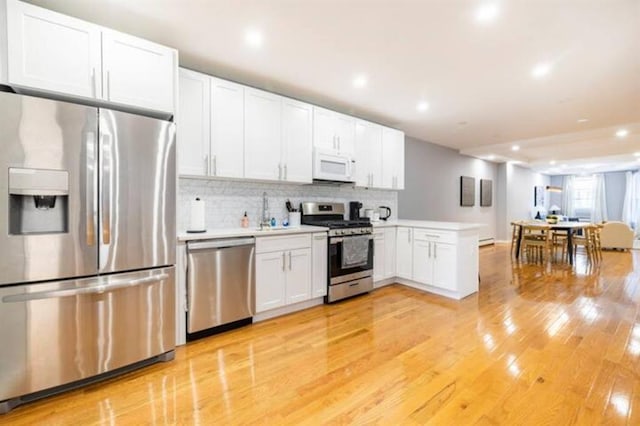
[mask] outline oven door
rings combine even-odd
[[[343,268],[342,264],[343,252],[343,240],[347,238],[353,238],[348,236],[342,237],[331,237],[329,241],[329,285],[335,285],[350,281],[372,276],[373,270],[374,240],[373,235],[369,235],[369,239],[367,261],[365,264],[355,267]]]

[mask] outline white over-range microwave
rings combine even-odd
[[[313,179],[316,180],[351,183],[355,181],[355,161],[351,156],[343,154],[336,154],[335,152],[318,149],[314,149],[313,162]]]

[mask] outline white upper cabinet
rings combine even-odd
[[[392,189],[404,189],[404,148],[405,144],[404,133],[398,130],[384,127],[382,134],[382,178],[381,187]]]
[[[244,177],[244,86],[217,78],[211,78],[211,143],[210,174],[217,177],[240,178]]]
[[[37,88],[46,91],[88,98],[100,98],[102,94],[101,81],[101,29],[92,24],[19,1],[7,0],[6,4],[7,10],[8,76],[7,83],[18,88]]]
[[[176,50],[135,37],[120,33],[71,17],[15,0],[2,0],[0,7],[6,7],[7,26],[0,31],[6,31],[7,49],[0,52],[3,56],[0,63],[6,63],[7,75],[3,76],[4,82],[20,91],[48,93],[55,97],[91,99],[100,104],[107,102],[138,110],[145,110],[172,116],[176,108],[175,102],[178,60]]]
[[[244,131],[245,135],[244,152],[245,178],[268,180],[281,180],[284,171],[281,161],[281,120],[282,112],[280,96],[267,92],[250,88],[245,88],[245,110]]]
[[[355,157],[356,161],[356,185],[359,186],[377,188],[382,186],[382,126],[362,120],[357,120],[356,125],[356,136],[355,141],[356,153]]]
[[[354,155],[355,151],[355,118],[319,107],[313,107],[313,147],[319,149],[345,155]]]
[[[178,174],[185,175],[207,176],[209,170],[210,128],[210,78],[206,75],[180,68],[179,77],[179,83],[180,87],[178,113],[176,118],[177,126],[177,140]]]
[[[312,183],[312,106],[308,104],[287,98],[282,98],[282,158],[281,162],[283,167],[282,180],[293,182],[306,183]]]
[[[120,104],[158,111],[170,112],[174,110],[174,90],[177,66],[177,55],[175,50],[136,37],[110,30],[103,30],[102,37],[103,71],[103,92],[105,100]]]

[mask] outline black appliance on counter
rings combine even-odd
[[[373,289],[373,265],[374,243],[371,224],[369,218],[363,218],[352,220],[344,220],[344,204],[338,203],[327,203],[305,202],[302,206],[302,224],[329,227],[328,262],[328,289],[325,303],[331,303],[349,297],[368,292]]]
[[[363,206],[364,205],[360,202],[356,201],[353,201],[349,202],[349,219],[352,220],[356,220],[361,219],[360,214],[360,210]]]

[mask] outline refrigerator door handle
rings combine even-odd
[[[93,286],[67,289],[8,295],[2,298],[2,303],[26,302],[36,300],[75,296],[86,294],[101,294],[121,289],[155,282],[163,280],[170,276],[165,273],[152,276],[128,281],[115,281],[112,283],[102,284]]]
[[[86,149],[86,195],[85,199],[86,215],[86,242],[88,246],[92,246],[96,245],[97,211],[98,200],[97,199],[97,184],[96,159],[96,136],[94,132],[87,132]]]
[[[111,147],[111,136],[103,133],[102,138],[102,153],[101,158],[102,184],[102,227],[101,231],[102,239],[102,244],[109,245],[111,240],[111,229],[110,225],[111,221],[111,174],[112,160],[111,156],[112,152]]]

